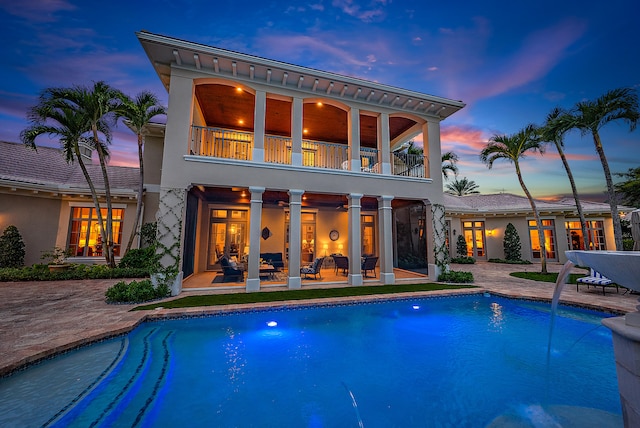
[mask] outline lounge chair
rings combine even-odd
[[[603,296],[605,294],[605,288],[610,287],[615,287],[617,293],[619,290],[618,285],[611,280],[604,276],[598,272],[591,268],[590,269],[589,276],[581,277],[576,280],[576,290],[578,291],[580,285],[587,285],[587,289],[591,286],[602,287]]]
[[[348,257],[339,255],[334,255],[333,257],[335,265],[335,273],[337,274],[339,269],[342,269],[342,272],[345,276],[348,272],[349,268],[349,264]]]
[[[300,274],[306,278],[310,275],[314,275],[314,279],[318,279],[316,278],[317,274],[321,278],[320,270],[324,261],[324,257],[319,257],[321,258],[316,258],[314,262],[310,265],[305,266],[300,268]]]
[[[223,270],[223,282],[225,282],[232,279],[237,282],[238,281],[242,281],[244,278],[244,271],[242,267],[238,266],[233,266],[229,260],[226,256],[222,256],[219,260],[221,266]]]
[[[374,277],[376,277],[376,273],[375,269],[378,259],[378,257],[368,256],[369,257],[364,257],[364,259],[361,266],[362,271],[365,278],[367,277],[367,272],[369,271],[373,271],[374,275]]]

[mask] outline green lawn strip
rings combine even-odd
[[[557,281],[558,273],[548,273],[544,274],[540,272],[514,272],[509,274],[510,276],[537,281],[549,282],[554,283]],[[573,273],[569,275],[568,283],[572,284],[576,284],[576,279],[582,277],[586,274]]]
[[[477,288],[472,285],[452,285],[430,283],[426,284],[410,284],[375,286],[365,286],[317,289],[276,291],[266,292],[221,294],[189,296],[170,301],[151,304],[137,307],[132,310],[152,310],[158,307],[170,309],[177,308],[197,307],[266,302],[273,302],[291,300],[360,296],[379,294],[388,294],[408,292],[429,291],[448,289]]]

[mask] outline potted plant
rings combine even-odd
[[[71,254],[69,250],[64,250],[56,245],[52,251],[43,252],[40,258],[47,261],[49,270],[51,272],[59,271],[68,269],[72,265],[65,263],[66,258]]]

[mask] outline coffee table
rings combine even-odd
[[[273,265],[267,264],[261,264],[259,268],[260,277],[268,277],[266,278],[271,279],[275,276],[274,275],[277,270],[276,269]]]

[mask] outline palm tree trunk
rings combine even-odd
[[[103,149],[98,139],[97,128],[94,127],[93,131],[94,137],[94,142],[100,163],[105,189],[105,194],[107,209],[107,213],[106,230],[107,240],[105,243],[105,252],[108,253],[104,256],[109,267],[116,268],[114,253],[114,249],[112,219],[112,208],[110,187],[106,165],[105,156]]]
[[[577,209],[579,217],[583,239],[583,245],[585,250],[589,250],[586,222],[580,201],[578,195],[576,184],[569,165],[563,150],[560,144],[556,142],[556,147],[560,156],[569,179],[574,199]]]
[[[100,234],[103,241],[106,242],[106,233],[102,225],[104,224],[102,216],[101,209],[95,186],[88,172],[83,160],[77,144],[74,144],[74,152],[84,176],[89,186],[94,204],[97,213],[98,221],[100,225]]]
[[[136,210],[136,214],[131,234],[124,254],[126,254],[130,249],[132,245],[133,241],[138,229],[139,221],[141,215],[142,205],[142,197],[144,189],[144,180],[143,157],[143,139],[142,134],[138,134],[138,144],[139,166],[139,184],[137,202]]]
[[[519,163],[515,160],[515,167],[519,182],[529,201],[535,218],[538,232],[539,241],[541,244],[541,273],[545,274],[547,273],[546,250],[546,243],[541,221],[536,207],[535,202],[532,196],[528,190],[522,178]]]
[[[595,146],[603,167],[607,188],[607,193],[609,201],[613,224],[616,251],[623,251],[622,232],[621,223],[618,211],[615,191],[608,162],[606,158],[599,134],[597,130],[593,130],[592,133]]]

